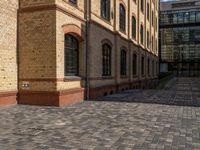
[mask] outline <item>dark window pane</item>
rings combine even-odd
[[[111,48],[108,44],[104,44],[102,47],[102,58],[103,72],[103,76],[111,76]]]
[[[79,46],[78,41],[74,36],[67,34],[65,36],[65,76],[77,76],[79,72]]]
[[[121,50],[121,59],[120,57],[121,63],[120,67],[121,73],[121,75],[124,76],[126,75],[126,60],[127,62],[126,58],[127,60],[126,55],[126,51],[125,50]]]
[[[134,16],[132,16],[132,38],[135,39],[136,39],[136,20]]]
[[[124,6],[121,4],[120,5],[120,31],[125,32],[126,20],[126,14]]]
[[[110,19],[110,0],[101,0],[101,17],[109,21]]]

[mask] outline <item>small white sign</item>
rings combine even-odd
[[[30,86],[29,82],[25,81],[23,81],[22,84],[22,89],[26,89],[26,90],[30,88]]]

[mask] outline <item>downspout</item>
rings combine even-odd
[[[17,95],[17,100],[16,98],[18,104],[19,98],[19,87],[20,89],[19,80],[19,15],[20,1],[18,1],[17,13],[16,18],[17,16],[16,22],[17,20],[16,27],[17,28],[16,35],[17,33],[16,38],[16,59],[17,65],[16,63],[17,67],[16,65],[17,69],[17,92],[18,90]]]
[[[131,86],[132,72],[132,68],[131,70],[132,66],[131,68],[132,64],[131,57],[132,57],[132,53],[130,52],[132,52],[131,47],[131,39],[130,26],[132,27],[131,23],[132,15],[130,9],[130,0],[128,0],[128,37],[129,41],[128,45],[129,57],[129,66],[128,64],[129,68],[129,85],[131,89],[132,84]]]
[[[90,0],[86,0],[86,9],[85,13],[86,23],[86,81],[85,85],[86,93],[86,100],[89,100],[90,90],[89,75],[89,67],[90,69],[89,62],[89,36],[88,38],[89,32],[89,28],[88,30],[89,26],[90,12]]]

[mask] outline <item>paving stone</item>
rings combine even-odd
[[[0,125],[0,150],[40,150],[44,149],[53,150],[57,149],[64,150],[72,149],[77,150],[84,149],[88,150],[125,149],[141,150],[145,149],[149,150],[160,149],[182,149],[190,150],[200,149],[200,106],[200,99],[197,98],[200,97],[200,78],[181,78],[174,79],[169,88],[162,90],[135,90],[127,91],[116,96],[106,97],[100,101],[86,101],[82,103],[61,108],[51,107],[42,107],[18,105],[14,106],[0,108],[0,114],[1,118]]]

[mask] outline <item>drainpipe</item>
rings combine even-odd
[[[86,0],[86,10],[85,14],[86,22],[86,81],[85,85],[86,91],[86,100],[89,100],[90,90],[89,75],[89,67],[90,69],[89,62],[90,64],[89,59],[89,36],[88,38],[89,32],[89,28],[88,30],[89,26],[90,12],[90,0]]]
[[[16,40],[16,55],[17,69],[17,92],[18,90],[17,95],[17,104],[19,100],[19,87],[20,89],[19,80],[19,13],[20,5],[20,1],[18,1],[17,14],[17,18],[16,22],[17,20],[16,27],[17,28],[16,35],[17,33]]]

